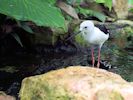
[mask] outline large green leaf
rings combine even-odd
[[[64,28],[62,29],[66,29],[64,17],[62,15],[60,9],[54,6],[54,5],[56,1],[57,0],[0,0],[0,13],[10,16],[18,20],[27,21],[32,21],[36,23],[37,25],[42,26],[59,27]]]

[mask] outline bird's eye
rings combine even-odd
[[[88,26],[84,27],[86,30],[87,27]]]

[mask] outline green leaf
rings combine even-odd
[[[88,9],[84,9],[80,7],[78,7],[80,13],[81,13],[85,16],[87,17],[89,14],[89,16],[93,16],[97,18],[103,22],[106,20],[106,16],[103,14],[93,10]]]
[[[100,3],[102,3],[109,8],[110,11],[112,7],[112,0],[95,0],[95,2]]]
[[[108,7],[111,12],[112,4],[112,0],[106,0],[105,4],[104,5]]]
[[[41,26],[56,27],[60,28],[59,27],[64,29],[65,31],[66,29],[65,20],[59,8],[55,7],[54,5],[56,1],[57,0],[0,0],[0,13],[10,16],[18,20],[25,21],[32,21],[38,25]]]
[[[24,22],[22,22],[18,21],[18,25],[22,28],[29,33],[34,34],[34,33],[30,27],[31,26],[29,26]]]
[[[132,5],[133,5],[133,0],[128,0],[128,3]]]
[[[131,8],[130,7],[129,12],[133,12],[133,8]]]
[[[21,46],[22,48],[23,46],[23,45],[20,38],[19,38],[18,34],[14,33],[11,34],[14,38]]]
[[[94,0],[98,3],[105,3],[105,0]]]
[[[23,24],[21,27],[26,31],[32,34],[34,33],[30,27],[26,24]]]

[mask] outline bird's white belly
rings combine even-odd
[[[87,42],[91,44],[101,45],[102,44],[107,40],[109,36],[107,35],[88,35],[84,36],[84,37],[86,41]]]
[[[88,42],[92,44],[100,44],[104,42],[105,41],[107,40],[97,37],[90,37],[92,38],[88,39]]]

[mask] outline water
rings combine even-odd
[[[112,57],[109,58],[112,66],[114,67],[110,70],[113,72],[121,75],[125,80],[129,81],[133,81],[133,44],[131,44],[127,47],[121,48],[117,46],[119,45],[115,45],[118,47],[111,48],[111,51],[113,52],[110,52],[110,56],[112,54]]]

